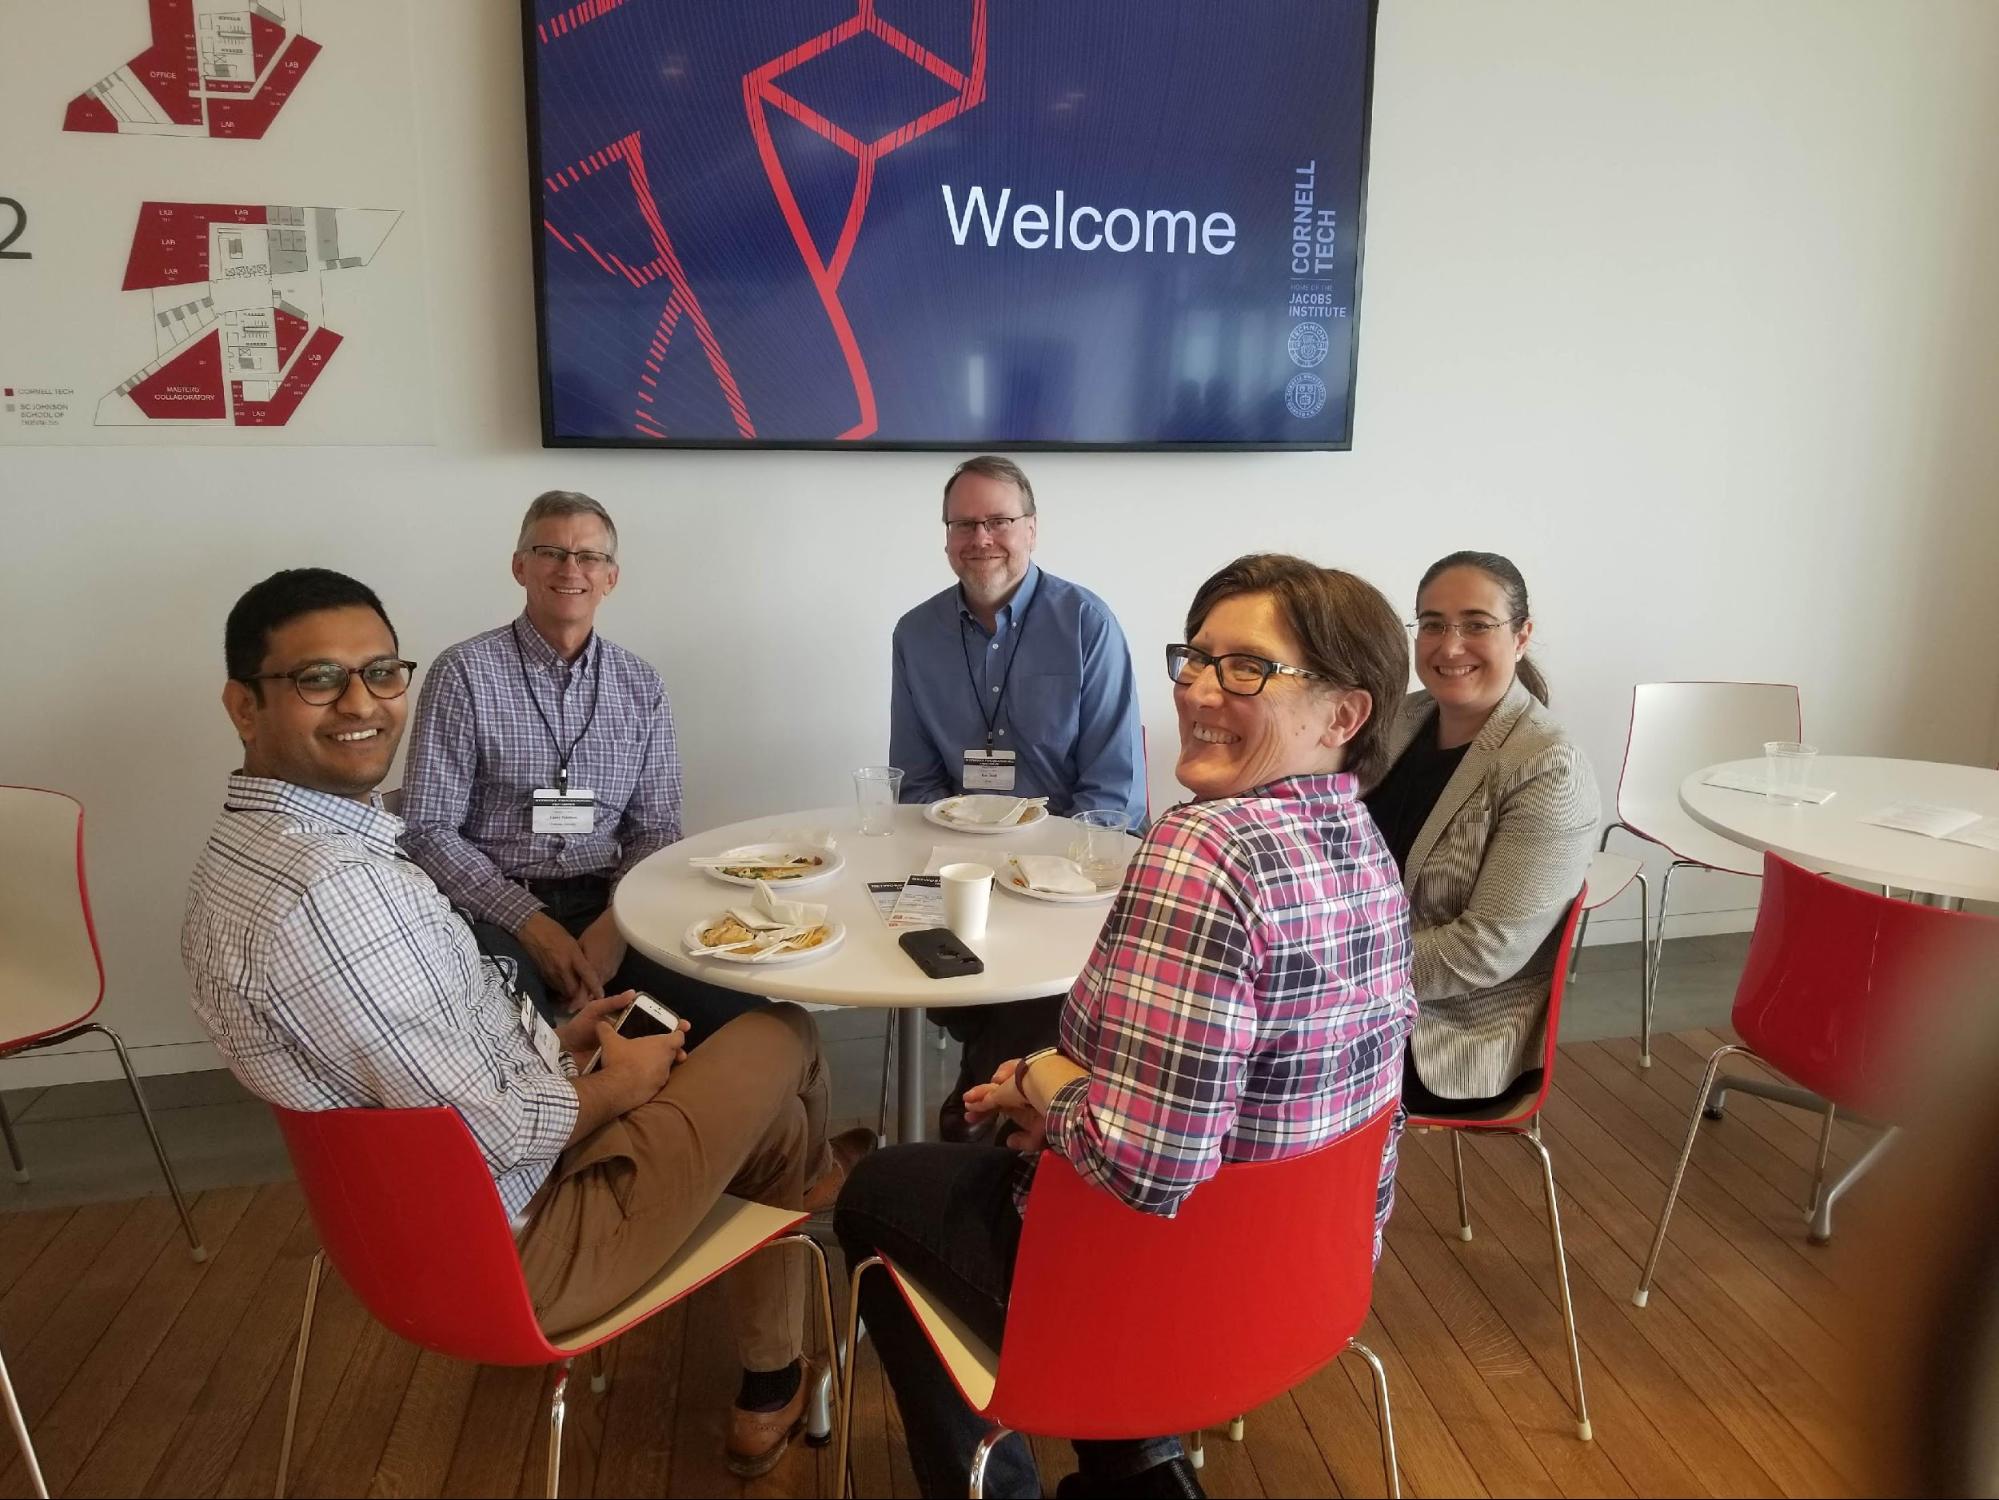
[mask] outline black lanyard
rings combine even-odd
[[[518,620],[510,627],[519,663],[524,689],[556,752],[558,760],[556,786],[559,792],[567,793],[569,762],[594,723],[601,697],[601,664],[593,656],[591,672],[593,691],[591,708],[582,728],[566,750],[562,746],[554,728],[537,699],[526,667],[525,656],[518,633]]]
[[[1012,629],[1013,644],[991,712],[987,711],[980,675],[974,668],[970,656],[966,658],[967,670],[975,701],[986,727],[985,749],[992,750],[995,737],[995,730],[1002,713],[1013,669],[1017,661],[1026,627],[1040,598],[1043,582],[1038,580],[1036,589]],[[964,648],[966,623],[965,613],[960,609],[961,654]]]

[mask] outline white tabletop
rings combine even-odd
[[[1704,778],[1718,770],[1762,774],[1761,758],[1708,767],[1689,775],[1680,787],[1680,804],[1697,823],[1752,849],[1774,852],[1810,869],[1907,890],[1978,900],[1999,900],[1999,853],[1909,832],[1869,825],[1858,820],[1896,803],[1921,802],[1999,817],[1999,770],[1921,761],[1820,755],[1813,760],[1808,784],[1837,794],[1828,803],[1791,806],[1772,803],[1763,796],[1704,785]]]
[[[763,817],[707,831],[660,850],[636,866],[619,882],[613,905],[618,928],[635,948],[669,968],[732,989],[802,1002],[893,1007],[940,1007],[1019,1000],[1062,993],[1074,983],[1111,908],[1111,901],[1057,905],[993,890],[987,935],[967,943],[986,963],[982,974],[942,980],[929,978],[903,950],[873,905],[867,884],[922,873],[935,846],[974,851],[998,871],[1006,853],[1066,853],[1077,829],[1070,819],[1049,818],[1028,829],[997,835],[969,834],[929,823],[918,806],[899,807],[894,834],[867,838],[858,833],[856,810],[852,806]],[[848,930],[840,948],[824,957],[785,964],[744,965],[686,956],[682,941],[690,924],[746,902],[753,892],[688,867],[688,858],[770,839],[779,830],[823,829],[833,833],[846,866],[830,878],[784,895],[821,904]]]

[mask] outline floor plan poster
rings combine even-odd
[[[430,359],[414,117],[409,6],[402,0],[198,0],[0,1],[0,255],[0,443],[425,443],[431,439]]]

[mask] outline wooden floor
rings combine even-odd
[[[1405,1493],[1414,1495],[1857,1494],[1848,1316],[1861,1275],[1846,1234],[1824,1248],[1806,1244],[1801,1207],[1815,1147],[1814,1120],[1738,1094],[1725,1124],[1704,1128],[1649,1309],[1629,1301],[1702,1060],[1720,1038],[1701,1031],[1661,1041],[1652,1070],[1638,1069],[1635,1042],[1567,1046],[1544,1127],[1558,1179],[1595,1441],[1577,1441],[1536,1161],[1517,1141],[1483,1139],[1466,1151],[1475,1239],[1459,1242],[1446,1139],[1406,1136],[1398,1198],[1365,1338],[1388,1366]],[[291,1184],[208,1191],[194,1207],[212,1259],[193,1265],[164,1198],[0,1216],[0,1340],[53,1493],[80,1495],[268,1495],[274,1477],[292,1349],[313,1233]],[[419,1352],[380,1331],[335,1281],[323,1295],[302,1406],[296,1495],[538,1495],[545,1466],[543,1373],[467,1366]],[[806,1495],[830,1492],[831,1456],[800,1447],[768,1478],[743,1487],[719,1463],[722,1417],[734,1386],[718,1295],[707,1291],[624,1339],[609,1353],[610,1391],[597,1398],[579,1378],[570,1397],[563,1488],[565,1495]],[[1204,1482],[1213,1495],[1382,1494],[1383,1481],[1366,1369],[1348,1358],[1250,1416],[1245,1443],[1210,1436]],[[859,1370],[855,1474],[862,1495],[917,1494],[878,1368],[865,1353]],[[1038,1442],[1047,1489],[1072,1465],[1064,1443]],[[26,1475],[9,1449],[0,1494],[27,1494]],[[1842,1205],[1844,1225],[1858,1224],[1871,1204],[1865,1185]],[[1841,1130],[1834,1159],[1849,1160],[1864,1137]]]

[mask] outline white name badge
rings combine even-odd
[[[593,791],[584,789],[535,788],[532,793],[531,828],[535,834],[588,834],[594,832],[595,799]]]
[[[553,1030],[540,1016],[530,1001],[523,999],[520,1006],[520,1023],[531,1044],[552,1073],[562,1075],[560,1041]]]
[[[962,784],[967,791],[976,790],[1010,792],[1015,788],[1016,768],[1016,752],[1008,750],[977,750],[967,749],[964,753]]]

